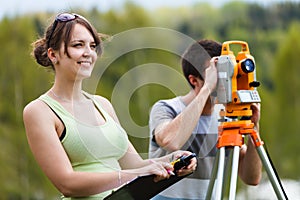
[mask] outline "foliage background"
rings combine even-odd
[[[217,8],[205,3],[199,3],[191,7],[161,8],[150,11],[127,1],[121,9],[113,9],[103,12],[96,9],[86,10],[77,9],[71,10],[83,15],[93,23],[98,30],[112,36],[127,30],[143,27],[163,27],[178,31],[195,39],[208,38],[220,41],[235,40],[243,40],[248,42],[251,53],[255,58],[257,69],[257,76],[261,83],[259,90],[262,100],[261,135],[265,142],[274,164],[281,178],[290,179],[299,181],[300,177],[299,135],[300,125],[297,114],[300,110],[300,83],[299,79],[300,69],[299,63],[300,45],[300,3],[293,2],[275,3],[268,6],[263,6],[254,3],[232,2]],[[53,74],[47,72],[35,63],[30,56],[31,50],[31,43],[39,37],[54,13],[36,13],[19,16],[5,17],[0,20],[0,40],[1,44],[0,59],[1,66],[0,71],[0,144],[2,148],[0,155],[0,199],[54,199],[59,196],[58,192],[45,177],[33,158],[27,144],[22,118],[22,111],[25,105],[49,89],[53,80]],[[168,52],[156,49],[143,49],[127,53],[119,57],[105,70],[101,79],[97,84],[96,93],[111,99],[114,87],[120,78],[133,67],[149,63],[158,63],[170,66],[180,73],[179,56]],[[164,86],[155,84],[150,84],[138,88],[133,94],[130,100],[129,108],[132,119],[137,125],[147,127],[149,110],[155,101],[159,99],[174,97],[174,93]],[[148,141],[148,131],[132,134],[134,130],[120,114],[122,110],[115,109],[123,126],[128,131],[131,140],[143,157],[147,157]],[[183,84],[178,86],[182,94],[188,91],[188,86]],[[178,80],[170,78],[171,84],[178,85]],[[94,70],[101,69],[101,58]],[[120,48],[125,48],[126,44],[120,44]],[[157,38],[163,41],[166,38]]]

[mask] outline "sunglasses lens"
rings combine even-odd
[[[56,19],[57,21],[64,22],[72,20],[73,20],[77,17],[75,15],[68,13],[63,13],[61,14],[56,17]]]
[[[50,36],[47,43],[48,47],[50,47],[50,41],[52,37],[53,33],[55,30],[58,22],[66,22],[74,20],[76,17],[80,17],[80,18],[82,17],[76,14],[66,13],[62,13],[58,15],[57,15],[51,31]],[[84,19],[83,17],[82,19]]]

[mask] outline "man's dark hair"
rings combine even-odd
[[[185,52],[182,57],[181,62],[183,73],[185,77],[193,89],[195,87],[189,82],[188,77],[190,75],[194,75],[195,77],[199,77],[201,80],[205,80],[203,78],[203,74],[206,68],[208,67],[207,64],[212,57],[219,56],[221,55],[222,45],[222,44],[218,42],[213,40],[204,39],[196,42],[189,47]]]

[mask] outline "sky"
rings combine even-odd
[[[83,9],[89,9],[93,7],[97,7],[100,11],[105,11],[111,8],[118,8],[122,6],[126,0],[40,0],[42,1],[34,0],[0,0],[0,19],[4,16],[10,16],[21,15],[25,13],[38,12],[48,11],[55,12],[60,12],[77,8],[79,7]],[[167,6],[171,7],[180,6],[191,6],[197,2],[208,2],[215,6],[220,6],[227,2],[232,0],[129,0],[148,9],[154,9],[161,6]],[[262,4],[268,4],[272,2],[285,1],[287,0],[242,0],[240,1],[255,2]]]

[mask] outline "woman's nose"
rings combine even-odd
[[[86,45],[84,49],[84,51],[83,55],[85,56],[89,56],[91,54],[92,50],[90,46],[88,45]]]

